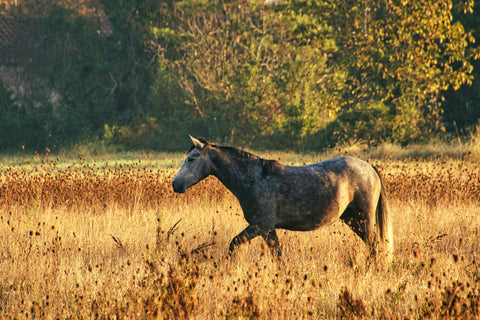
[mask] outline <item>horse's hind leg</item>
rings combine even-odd
[[[370,250],[371,255],[376,255],[376,239],[375,232],[374,219],[375,211],[370,208],[363,208],[361,210],[358,206],[350,205],[344,212],[340,218],[367,244]]]
[[[262,236],[266,243],[269,247],[273,255],[277,257],[281,257],[282,255],[281,247],[280,246],[278,237],[275,228],[267,233],[262,235]]]

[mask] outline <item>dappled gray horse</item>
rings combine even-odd
[[[331,224],[338,218],[346,222],[351,228],[371,249],[375,254],[379,243],[387,261],[391,261],[393,253],[393,240],[385,191],[377,171],[370,165],[362,160],[350,157],[342,157],[302,166],[289,166],[274,160],[265,160],[260,157],[233,147],[220,146],[213,144],[202,138],[198,139],[191,137],[193,144],[183,165],[173,180],[174,192],[185,193],[187,189],[210,175],[214,175],[237,197],[249,225],[231,241],[229,249],[231,253],[237,245],[261,235],[275,255],[281,256],[279,241],[275,229],[279,228],[296,231],[307,231]]]

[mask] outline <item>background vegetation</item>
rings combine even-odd
[[[193,0],[171,1],[66,0],[22,1],[3,1],[0,10],[3,38],[0,50],[0,149],[18,150],[22,147],[39,150],[100,140],[126,146],[168,150],[178,149],[188,133],[205,136],[211,139],[252,147],[320,149],[342,141],[359,141],[369,144],[387,141],[404,144],[429,141],[444,136],[445,131],[461,136],[470,132],[480,116],[479,50],[474,38],[480,38],[480,6],[471,0],[426,1],[272,0],[209,1]]]

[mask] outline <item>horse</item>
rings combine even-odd
[[[290,166],[275,160],[264,159],[256,155],[234,147],[217,145],[204,139],[190,136],[193,143],[183,164],[173,179],[172,185],[175,192],[182,193],[210,175],[217,177],[225,187],[229,189],[238,200],[245,218],[249,225],[230,242],[229,255],[238,246],[258,236],[262,237],[275,256],[281,257],[282,253],[276,229],[284,229],[294,231],[311,231],[328,225],[339,219],[343,220],[369,247],[371,256],[377,256],[380,245],[388,264],[393,260],[393,239],[388,204],[385,189],[377,169],[362,160],[348,156],[335,158],[303,166]]]

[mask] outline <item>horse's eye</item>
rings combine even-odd
[[[190,157],[188,157],[187,160],[187,162],[190,162],[194,161],[194,158]]]

